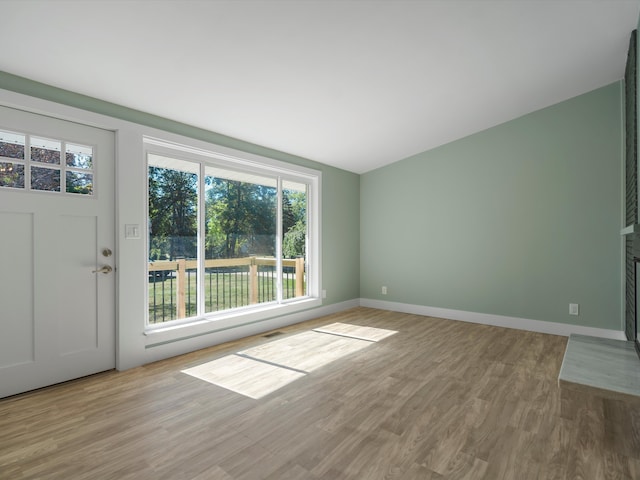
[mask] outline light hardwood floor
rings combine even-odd
[[[600,431],[598,415],[585,408],[574,419],[561,418],[557,379],[567,338],[364,308],[358,308],[284,329],[284,334],[269,338],[257,336],[123,372],[109,372],[0,401],[0,479],[225,479],[275,480],[298,479],[484,479],[488,480],[563,479],[640,479],[640,452],[623,454],[612,450],[610,439]],[[196,365],[334,322],[388,329],[398,333],[319,368],[259,400],[246,397],[181,372]]]

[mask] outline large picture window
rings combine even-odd
[[[176,323],[254,310],[318,297],[317,258],[314,223],[317,219],[317,201],[319,173],[307,169],[258,163],[191,149],[171,148],[151,141],[146,150],[148,177],[148,324],[150,328]]]

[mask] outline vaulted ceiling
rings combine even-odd
[[[622,79],[630,34],[637,25],[640,0],[433,0],[429,1],[305,0],[222,1],[162,0],[61,1],[57,0],[1,0],[0,70],[355,172],[363,173]]]

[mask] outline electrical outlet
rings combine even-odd
[[[569,305],[569,314],[572,315],[579,315],[579,304],[576,304],[572,303],[570,304]]]
[[[387,288],[386,286],[382,286],[381,291],[382,294],[385,295],[387,294]]]
[[[322,297],[323,299],[327,297],[327,293],[326,290],[323,289],[322,292]]]

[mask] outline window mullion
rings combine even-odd
[[[205,314],[205,279],[206,275],[205,268],[205,260],[206,228],[205,223],[206,219],[205,210],[206,206],[205,191],[205,168],[203,163],[200,163],[198,182],[198,212],[197,217],[198,221],[197,232],[197,262],[198,266],[197,273],[197,315],[201,316]]]
[[[25,135],[25,153],[24,157],[25,163],[25,187],[26,191],[31,191],[31,135]]]
[[[282,177],[277,177],[277,211],[276,220],[277,224],[276,233],[276,266],[277,278],[276,282],[277,288],[277,303],[282,303],[283,299],[283,273],[282,250],[283,224],[283,198]]]
[[[61,140],[60,164],[60,189],[61,193],[67,193],[66,178],[66,142]]]

